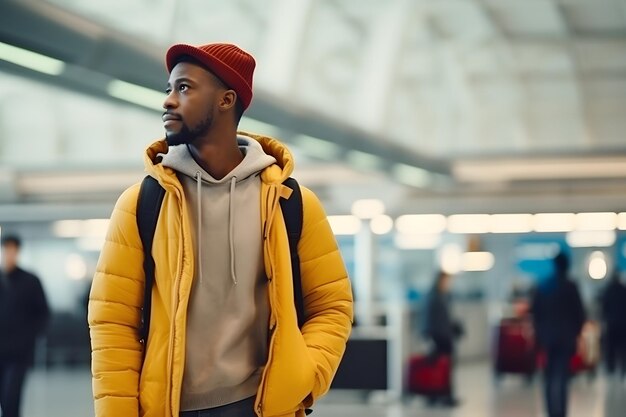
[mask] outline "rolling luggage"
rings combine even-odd
[[[592,321],[587,321],[583,327],[581,334],[579,338],[576,351],[572,356],[570,360],[570,371],[572,375],[587,373],[590,378],[596,377],[595,376],[599,359],[600,348],[599,341],[599,328],[598,324]],[[546,353],[542,351],[538,355],[537,363],[539,368],[544,369],[546,365]]]
[[[411,358],[409,365],[409,391],[416,394],[430,396],[449,395],[451,388],[451,360],[449,356],[445,355],[440,355],[436,356],[418,356]]]
[[[576,352],[570,357],[569,368],[570,372],[572,376],[583,373],[588,372],[590,377],[594,377],[597,363],[589,363],[581,352]],[[545,369],[547,360],[547,356],[545,352],[541,351],[537,357],[538,368]]]
[[[531,322],[525,319],[511,318],[509,319],[503,319],[499,325],[496,333],[496,337],[494,361],[494,370],[496,375],[507,374],[517,374],[530,376],[536,371],[537,363],[537,357],[533,327]]]
[[[571,373],[588,372],[594,373],[599,362],[600,350],[600,334],[599,325],[593,321],[587,321],[584,325],[580,336],[576,354],[575,354],[570,363]]]
[[[574,375],[587,372],[590,378],[594,378],[599,358],[600,349],[599,334],[599,326],[594,321],[587,321],[583,327],[579,339],[576,353],[572,357],[570,361],[570,372]]]

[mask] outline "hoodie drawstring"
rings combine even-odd
[[[230,192],[229,197],[229,234],[230,256],[230,262],[231,276],[234,284],[237,285],[237,281],[235,267],[235,261],[234,238],[234,222],[235,224],[234,213],[233,196],[235,192],[236,182],[237,178],[233,177],[231,180]]]
[[[200,283],[204,282],[203,281],[203,277],[202,256],[203,258],[202,249],[202,218],[201,203],[202,199],[201,188],[201,175],[200,171],[196,171],[197,189],[197,245],[198,251],[199,273]]]
[[[230,184],[229,203],[229,236],[230,266],[231,278],[234,284],[237,285],[235,262],[234,233],[234,225],[235,221],[234,216],[234,211],[233,196],[235,192],[237,177],[233,177]],[[201,189],[202,183],[200,170],[196,172],[197,190],[197,240],[199,271],[200,284],[203,282],[203,271],[202,260],[203,256],[202,249],[202,215],[201,204],[202,198]]]

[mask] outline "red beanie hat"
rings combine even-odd
[[[234,90],[246,109],[249,105],[252,99],[252,84],[253,74],[255,67],[255,59],[248,53],[233,44],[216,43],[204,45],[197,47],[185,44],[177,44],[170,47],[166,54],[166,67],[170,73],[180,57],[187,55],[196,59],[204,65],[230,88]]]

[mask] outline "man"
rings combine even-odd
[[[604,327],[603,337],[606,365],[608,373],[612,375],[616,375],[618,380],[623,379],[626,374],[626,287],[622,282],[620,278],[620,272],[616,270],[601,296],[601,308]]]
[[[33,364],[36,338],[43,332],[49,316],[48,304],[39,279],[31,273],[25,271],[17,266],[19,252],[21,244],[20,239],[16,236],[7,236],[1,239],[2,255],[2,263],[0,273],[0,404],[3,417],[19,417],[23,387],[28,368]]]
[[[577,286],[568,279],[569,259],[564,253],[559,253],[554,260],[554,276],[538,287],[535,293],[532,306],[533,318],[537,342],[546,353],[545,386],[546,407],[549,417],[565,417],[567,413],[567,392],[570,373],[569,366],[571,358],[576,352],[577,340],[585,320],[585,312]]]
[[[302,232],[298,247],[306,322],[300,329],[296,320],[288,238],[279,200],[290,198],[292,189],[283,184],[293,170],[293,157],[282,144],[271,138],[237,132],[238,121],[252,99],[252,78],[255,62],[251,55],[231,44],[211,44],[202,46],[174,45],[167,52],[166,63],[169,75],[163,116],[166,139],[150,146],[144,158],[147,172],[166,190],[156,228],[152,252],[156,264],[149,335],[145,353],[137,335],[143,298],[144,277],[142,244],[138,232],[136,212],[139,184],[124,192],[113,211],[110,227],[94,279],[89,308],[93,356],[93,383],[96,416],[153,417],[203,416],[271,417],[304,416],[306,408],[327,391],[342,356],[351,327],[352,303],[350,284],[337,246],[320,202],[312,192],[302,186]]]
[[[452,407],[459,405],[460,401],[455,396],[453,384],[453,371],[455,346],[457,339],[461,336],[463,331],[461,323],[455,320],[452,314],[452,309],[450,303],[450,293],[452,282],[452,276],[442,271],[438,271],[431,290],[427,299],[425,315],[425,336],[431,340],[433,347],[431,355],[433,360],[442,355],[446,356],[450,358],[450,367],[448,370],[448,377],[450,384],[447,391],[439,396],[432,396],[428,397],[428,404],[433,405],[439,402],[445,406]]]

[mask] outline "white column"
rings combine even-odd
[[[370,220],[363,220],[361,229],[355,237],[355,277],[354,281],[356,302],[355,308],[356,322],[361,326],[374,325],[374,316],[373,312],[374,304],[374,280],[376,261],[375,236],[372,232],[370,226]]]
[[[409,311],[404,300],[398,300],[395,302],[388,302],[387,307],[388,333],[388,392],[391,400],[397,400],[401,398],[407,390],[406,385],[410,352],[410,332]]]

